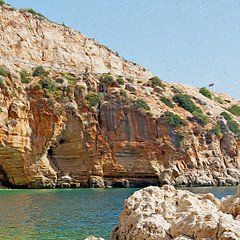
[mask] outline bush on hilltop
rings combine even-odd
[[[199,92],[206,97],[210,99],[212,99],[212,95],[211,92],[204,87],[203,87],[199,89]]]

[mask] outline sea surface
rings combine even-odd
[[[55,189],[29,190],[0,190],[0,239],[12,240],[39,239],[62,239],[73,240],[78,239],[82,240],[91,235],[98,237],[102,237],[108,240],[110,239],[110,230],[118,224],[119,215],[122,210],[124,199],[128,198],[132,193],[139,189],[133,188],[125,189],[117,189]],[[227,195],[232,195],[236,193],[236,187],[197,187],[193,188],[184,188],[196,193],[205,193],[209,192],[213,193],[216,197],[221,198]]]

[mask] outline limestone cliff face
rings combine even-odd
[[[0,59],[1,74],[0,83],[0,182],[17,187],[119,187],[157,185],[166,183],[176,185],[233,185],[239,182],[240,170],[239,138],[230,130],[227,122],[220,114],[234,104],[240,104],[237,100],[220,93],[211,93],[215,96],[211,100],[199,93],[199,89],[179,84],[165,83],[165,89],[153,86],[148,80],[153,75],[140,66],[136,66],[120,58],[93,40],[87,39],[78,32],[27,13],[22,13],[17,10],[11,12],[9,7],[4,6],[0,8],[1,19],[0,40],[1,44],[0,55],[29,62],[52,66],[82,69],[89,66],[89,72],[81,73],[70,71],[61,72],[54,70],[40,74],[35,72],[36,69],[27,65]],[[172,109],[159,100],[165,96],[170,99],[180,90],[190,98],[209,118],[204,128],[190,113],[175,102]],[[161,115],[167,111],[177,114],[184,120],[180,126],[174,126]],[[135,76],[144,78],[143,80],[131,79],[114,75],[104,75],[89,73],[94,72],[110,72],[114,74]],[[218,136],[209,130],[219,124],[222,136]],[[150,110],[139,105],[139,100],[144,100]],[[229,113],[228,113],[237,124],[239,118]],[[225,101],[219,103],[219,98]]]
[[[142,77],[150,77],[152,74],[139,65],[135,65],[119,57],[114,52],[103,45],[91,39],[84,37],[80,32],[49,21],[47,19],[35,16],[27,12],[21,12],[18,10],[11,11],[11,7],[4,6],[0,8],[0,24],[1,28],[0,35],[0,41],[2,46],[0,50],[0,56],[7,57],[37,64],[83,70],[88,67],[90,72],[101,72],[99,73],[111,72],[115,74],[128,75]]]

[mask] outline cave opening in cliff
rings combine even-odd
[[[48,151],[48,155],[52,160],[53,156],[53,149],[51,145]]]
[[[0,187],[2,184],[2,186],[10,188],[12,187],[12,185],[9,180],[6,172],[0,164]]]
[[[59,144],[61,144],[65,143],[65,140],[64,139],[60,139],[59,142]]]

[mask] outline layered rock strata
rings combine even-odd
[[[85,73],[51,70],[42,77],[33,72],[37,69],[21,63],[10,62],[0,59],[1,74],[0,79],[0,182],[15,187],[142,187],[150,185],[172,184],[177,186],[230,185],[238,184],[240,177],[240,166],[239,137],[231,131],[227,122],[220,114],[234,104],[240,104],[237,100],[220,93],[213,93],[213,98],[209,99],[199,93],[199,89],[185,85],[164,82],[165,86],[153,86],[149,80],[152,74],[148,71],[121,58],[96,42],[88,39],[78,32],[36,16],[3,6],[0,10],[1,17],[0,42],[3,47],[0,50],[0,55],[51,66],[87,69]],[[190,112],[171,100],[174,95],[180,92],[187,95],[208,118],[207,124],[203,127]],[[167,111],[177,114],[184,120],[180,126],[172,126],[163,115]],[[161,101],[162,97],[167,97],[173,104],[173,108],[168,106]],[[220,125],[221,137],[210,130],[216,126]],[[119,76],[113,74],[129,75],[143,78],[142,80]],[[235,122],[239,124],[239,117],[228,113]],[[113,73],[105,75],[90,73],[90,71]],[[215,99],[222,99],[221,103]],[[113,68],[109,69],[110,64]]]
[[[161,188],[157,187],[148,187],[136,192],[124,202],[124,208],[120,216],[120,220],[118,226],[113,229],[111,235],[111,240],[128,240],[132,239],[137,240],[149,240],[186,239],[193,240],[202,239],[215,240],[240,239],[240,207],[239,203],[240,187],[238,187],[238,193],[233,196],[229,196],[219,201],[211,194],[194,194],[185,190],[175,190],[173,186],[166,185]]]

